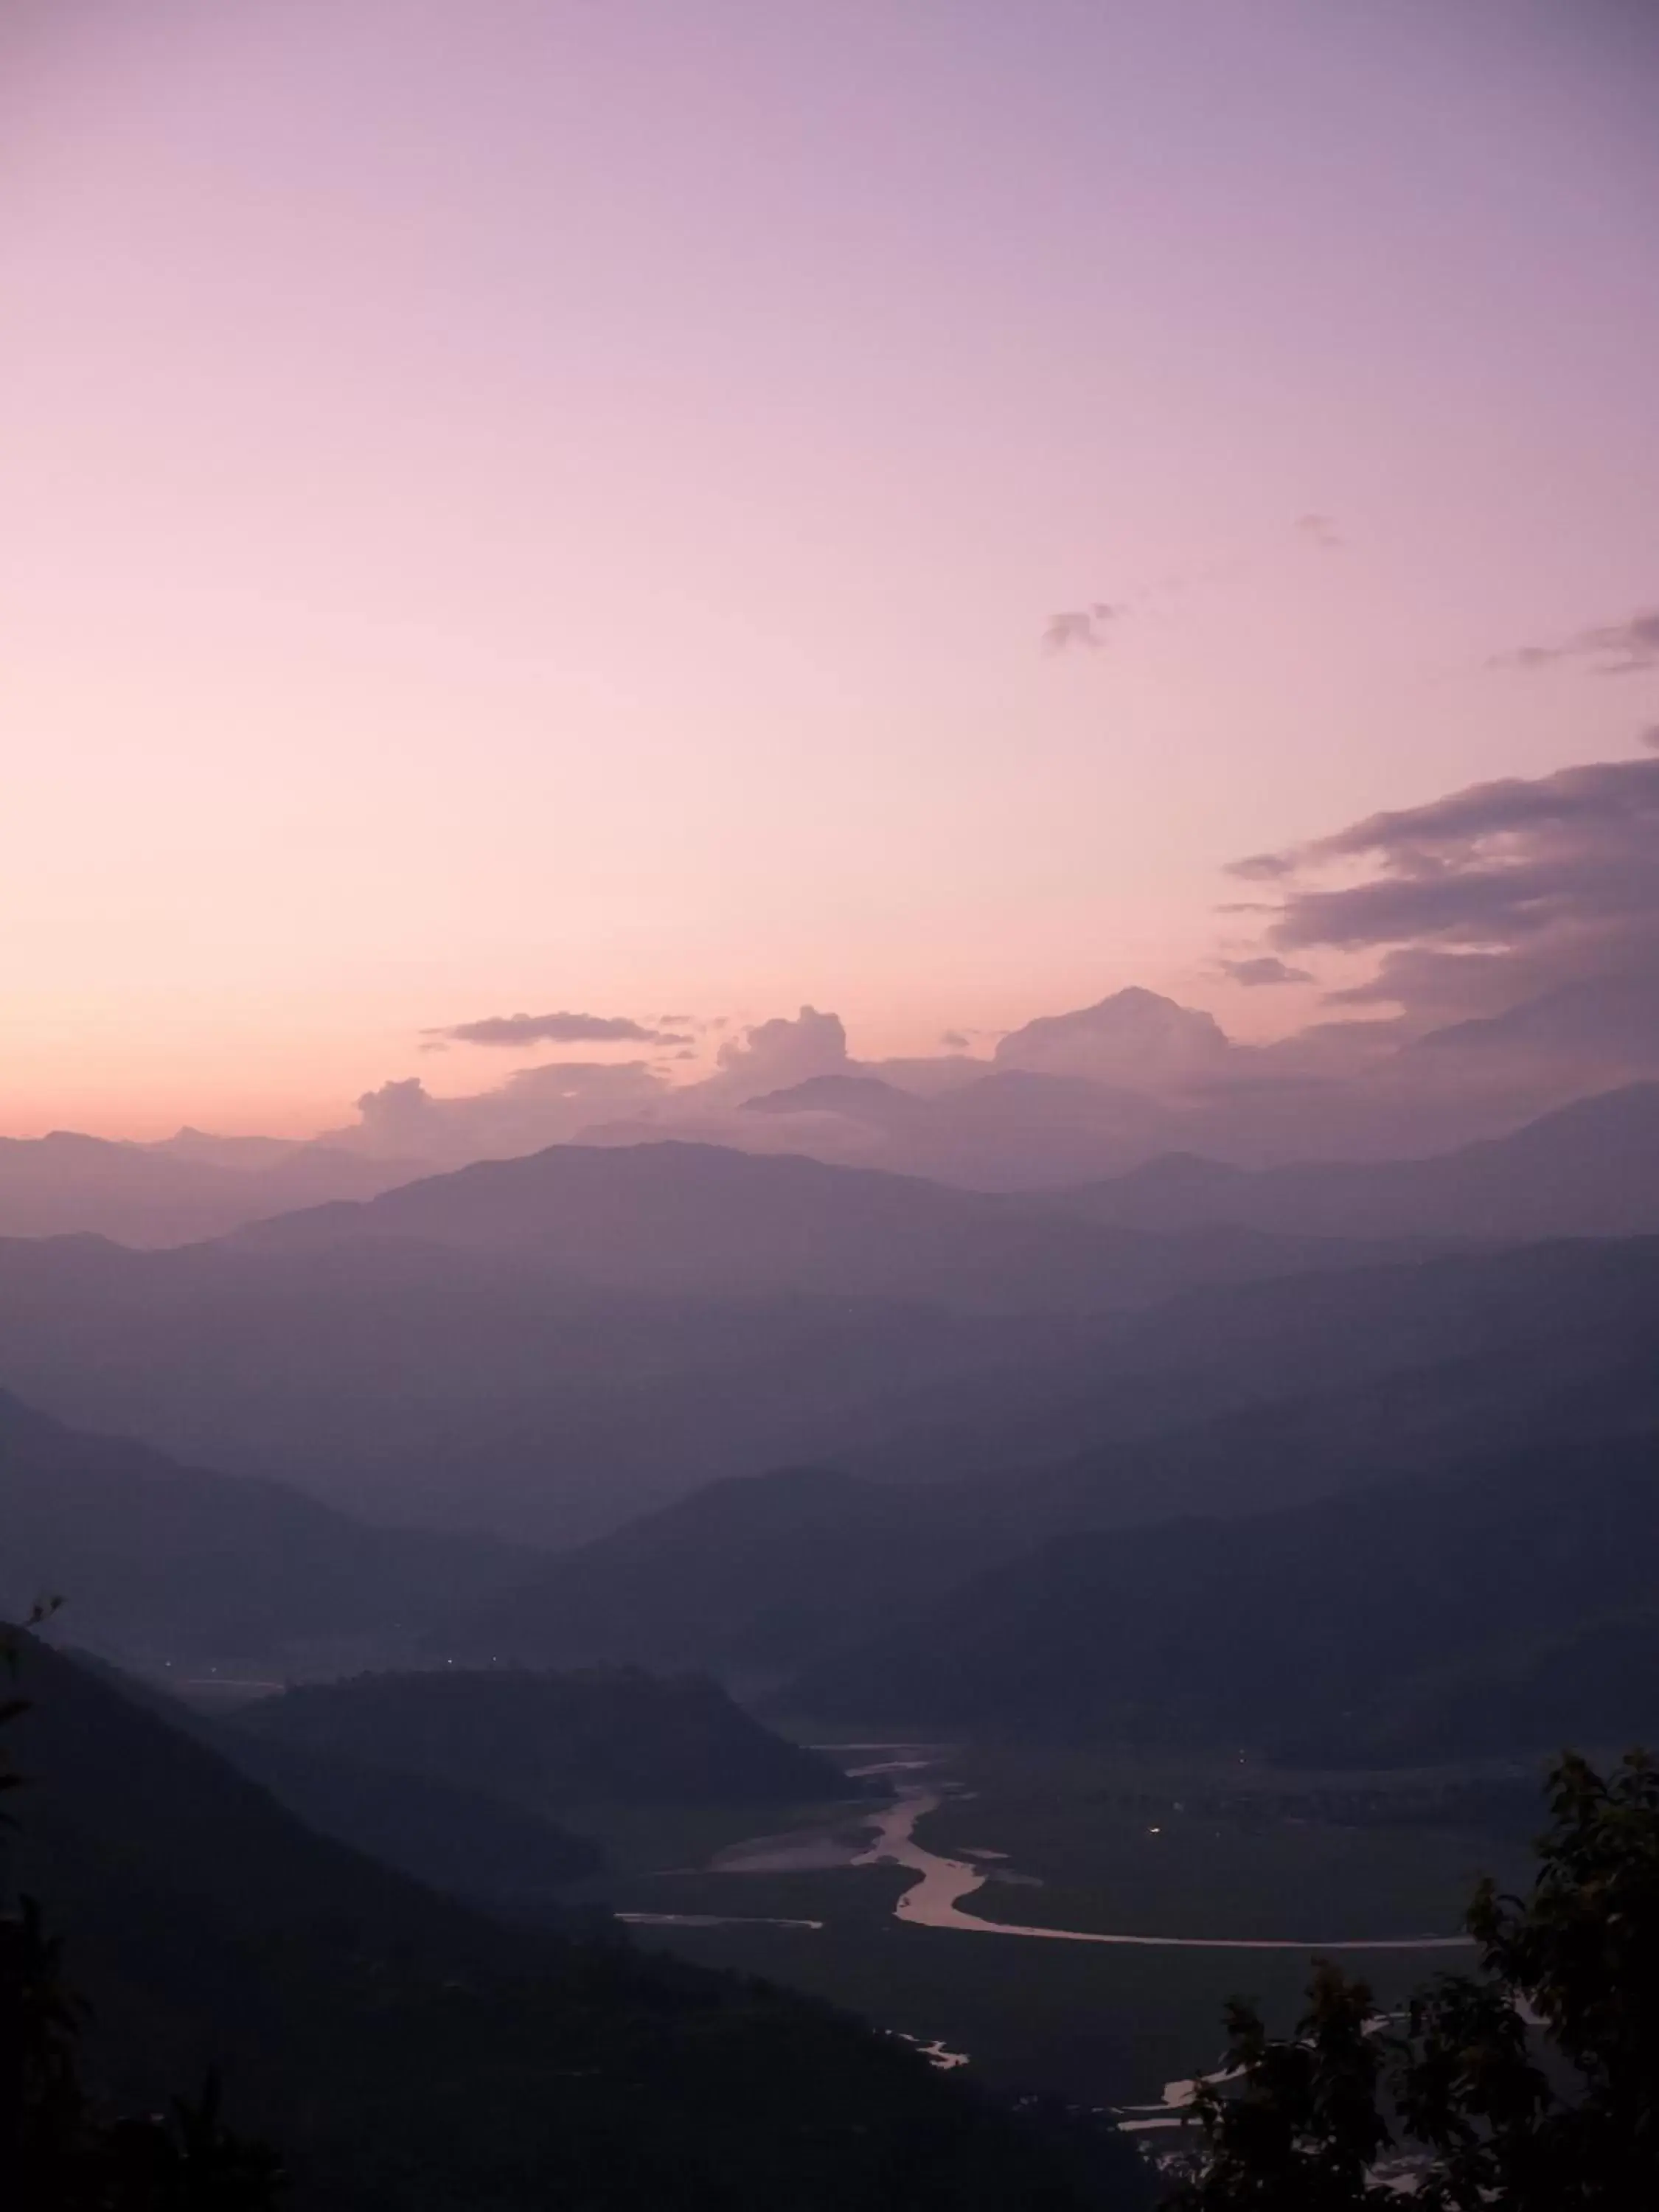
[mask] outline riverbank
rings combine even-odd
[[[994,1881],[1041,1881],[999,1864],[1007,1854],[981,1850],[970,1859],[945,1857],[925,1846],[915,1833],[920,1821],[939,1810],[949,1794],[944,1784],[911,1787],[872,1820],[877,1840],[854,1864],[898,1866],[913,1869],[918,1877],[895,1901],[895,1917],[908,1924],[983,1936],[1163,1949],[1287,1952],[1304,1956],[1328,1952],[1431,1951],[1468,1948],[1470,1939],[1458,1933],[1309,1939],[1305,1936],[1257,1937],[1089,1929],[1012,1921],[961,1910],[962,1899],[977,1895]]]
[[[795,1826],[763,1814],[743,1836],[728,1825],[694,1858],[688,1827],[671,1820],[653,1862],[641,1816],[631,1815],[628,1871],[599,1875],[589,1894],[626,1913],[677,1916],[633,1923],[635,1938],[695,1960],[791,1983],[927,2045],[969,2056],[972,2069],[1006,2092],[1054,2094],[1093,2106],[1155,2106],[1165,2084],[1212,2065],[1221,2051],[1224,2002],[1248,1995],[1277,2021],[1294,2018],[1321,1937],[1409,1939],[1409,1948],[1354,1951],[1346,1960],[1389,2005],[1455,1954],[1420,1948],[1453,1931],[1476,1874],[1517,1876],[1500,1838],[1381,1815],[1376,1826],[1317,1817],[1277,1778],[1244,1778],[1230,1762],[1170,1765],[978,1746],[955,1749],[930,1771],[896,1762],[944,1754],[944,1746],[837,1746],[848,1766],[889,1765],[900,1786],[892,1799],[803,1809]],[[884,1850],[905,1840],[952,1869],[921,1892],[927,1871]],[[1369,1778],[1357,1797],[1350,1777],[1330,1804],[1340,1808],[1394,1788],[1390,1778]],[[993,1925],[1062,1931],[967,1943],[963,1934],[996,1932]],[[928,1925],[924,1895],[967,1924]]]

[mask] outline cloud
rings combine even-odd
[[[1222,959],[1219,963],[1222,972],[1234,982],[1248,988],[1310,983],[1316,980],[1309,970],[1288,965],[1275,955],[1262,955],[1237,959]]]
[[[1091,652],[1101,650],[1108,641],[1107,632],[1121,611],[1106,603],[1094,603],[1085,608],[1067,611],[1051,616],[1042,638],[1043,647],[1051,654],[1063,653],[1076,647]]]
[[[549,1042],[629,1042],[679,1046],[690,1042],[690,1038],[667,1029],[648,1027],[627,1018],[607,1018],[561,1011],[542,1015],[517,1014],[487,1018],[425,1032],[428,1036],[448,1042],[496,1048],[521,1048]]]
[[[1318,953],[1345,963],[1322,1019],[1267,1044],[1231,1042],[1211,1014],[1138,988],[1028,1022],[998,1039],[988,1060],[989,1033],[951,1027],[932,1054],[872,1062],[853,1058],[840,1016],[816,1006],[726,1032],[707,1076],[687,1042],[672,1044],[678,1060],[545,1061],[470,1096],[436,1097],[414,1076],[364,1094],[356,1123],[328,1139],[385,1157],[445,1166],[568,1141],[628,1142],[678,1137],[896,1168],[989,1188],[1033,1187],[1111,1171],[1173,1149],[1247,1162],[1426,1152],[1509,1126],[1588,1091],[1659,1073],[1659,726],[1628,757],[1470,785],[1417,805],[1376,813],[1315,840],[1236,862],[1233,873],[1255,887],[1253,943],[1230,934],[1214,972],[1249,990],[1311,984]],[[444,1037],[562,1044],[580,1032],[612,1044],[642,1025],[560,1013],[459,1025]],[[747,1102],[827,1077],[863,1079],[826,1087],[811,1115],[749,1114]]]
[[[1228,1041],[1212,1017],[1146,990],[1133,988],[1117,992],[1089,1008],[1036,1018],[999,1040],[993,1058],[997,1068],[1073,1077],[1135,1091],[1174,1087],[1219,1069],[1230,1053]]]
[[[1314,549],[1322,552],[1332,552],[1345,550],[1345,541],[1333,519],[1322,514],[1310,513],[1298,516],[1294,526],[1296,532]]]
[[[1607,978],[1659,978],[1659,758],[1639,757],[1576,766],[1536,779],[1510,778],[1470,786],[1420,806],[1373,815],[1344,830],[1279,855],[1256,856],[1235,872],[1278,881],[1282,892],[1265,937],[1278,954],[1322,948],[1377,959],[1370,977],[1330,994],[1334,1004],[1398,1006],[1418,1026],[1497,1016],[1536,997],[1595,986],[1596,1004],[1626,1010],[1602,1024],[1610,1065],[1646,1065],[1659,1042],[1629,1028],[1628,1007],[1645,1001],[1603,988]],[[1546,1026],[1582,1054],[1586,1037],[1565,1019]]]
[[[1553,644],[1525,646],[1493,656],[1488,665],[1534,670],[1562,661],[1580,660],[1601,674],[1626,674],[1659,668],[1659,606],[1640,611],[1620,621],[1587,628]]]
[[[749,1028],[719,1048],[716,1074],[702,1089],[734,1100],[788,1086],[818,1075],[847,1072],[851,1068],[844,1027],[838,1015],[805,1005],[793,1020],[780,1017]]]
[[[666,1082],[643,1061],[617,1063],[554,1062],[521,1069],[490,1090],[457,1097],[434,1097],[417,1076],[390,1081],[358,1097],[356,1123],[324,1134],[321,1140],[384,1157],[412,1158],[439,1164],[520,1155],[576,1138],[595,1121],[648,1111],[665,1095]]]
[[[1265,853],[1244,857],[1228,865],[1226,872],[1244,880],[1271,882],[1292,873],[1297,864],[1296,856],[1291,853]],[[1237,902],[1222,910],[1226,911],[1248,911],[1258,909],[1259,902]]]

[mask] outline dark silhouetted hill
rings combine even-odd
[[[56,1654],[27,1648],[21,1689],[36,1703],[12,1732],[16,1761],[34,1781],[9,1801],[21,1822],[6,1869],[68,1938],[67,1972],[92,2003],[87,2054],[95,2085],[119,2107],[149,2110],[217,2064],[234,2125],[280,2144],[293,2173],[295,2212],[538,2212],[553,2203],[618,2212],[669,2203],[687,2212],[842,2212],[851,2204],[999,2211],[1083,2202],[1024,2129],[908,2051],[807,2001],[659,1957],[491,1920],[309,1830],[216,1753]]]
[[[628,1667],[560,1674],[506,1667],[475,1670],[443,1666],[427,1672],[363,1674],[342,1681],[300,1686],[245,1707],[234,1724],[259,1740],[431,1777],[543,1812],[591,1803],[753,1803],[833,1798],[851,1794],[844,1771],[823,1755],[783,1740],[740,1710],[718,1685],[703,1676],[659,1677]]]
[[[596,1844],[505,1800],[383,1765],[369,1765],[264,1738],[161,1687],[152,1680],[119,1670],[77,1647],[67,1656],[173,1727],[203,1742],[265,1789],[307,1826],[452,1895],[544,1919],[559,1915],[560,1886],[598,1871],[601,1857]]]

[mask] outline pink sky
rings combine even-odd
[[[1620,1],[981,0],[16,0],[0,23],[0,483],[2,1129],[314,1128],[389,1076],[471,1090],[503,1073],[500,1054],[419,1055],[420,1030],[518,1009],[764,1018],[808,1000],[839,1010],[860,1053],[931,1049],[945,1025],[993,1030],[1144,982],[1254,1036],[1310,1018],[1311,990],[1243,991],[1218,979],[1224,863],[1481,778],[1627,753],[1656,705],[1646,679],[1491,670],[1489,658],[1658,599],[1659,33]],[[1040,650],[1048,617],[1097,600],[1126,607],[1102,652]],[[1339,550],[1294,526],[1307,513],[1334,518]]]

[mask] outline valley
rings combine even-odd
[[[888,2030],[966,2053],[969,2071],[1014,2094],[1054,2094],[1094,2106],[1147,2104],[1171,2080],[1213,2061],[1224,2002],[1241,1990],[1283,2006],[1295,2001],[1315,1956],[1340,1953],[1386,1994],[1468,1953],[1456,1921],[1480,1874],[1517,1878],[1526,1856],[1521,1838],[1472,1823],[1468,1789],[1504,1788],[1526,1802],[1531,1778],[1468,1774],[1241,1775],[1236,1761],[1164,1763],[859,1737],[832,1747],[855,1778],[892,1784],[889,1802],[827,1807],[781,1832],[669,1823],[652,1839],[633,1826],[624,1863],[576,1893],[605,1899],[647,1940],[700,1960],[779,1978],[853,2006]]]

